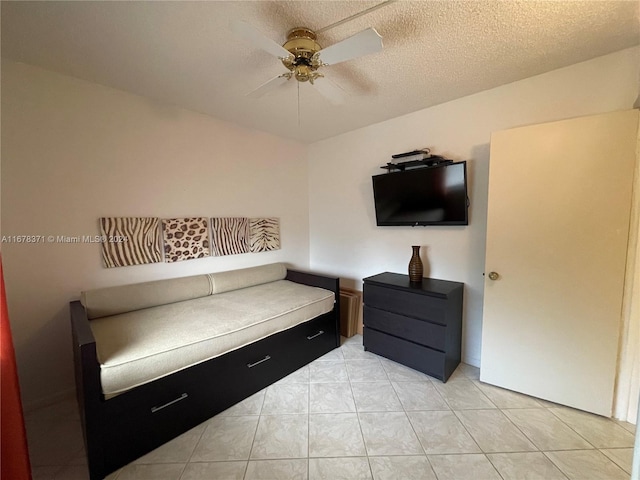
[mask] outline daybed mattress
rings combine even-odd
[[[332,310],[334,302],[334,292],[283,280],[180,302],[94,319],[90,323],[96,341],[98,358],[101,365],[101,381],[103,393],[109,397],[244,346],[255,341],[295,326]]]

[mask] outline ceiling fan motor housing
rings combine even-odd
[[[316,52],[320,51],[322,47],[316,42],[316,33],[305,27],[297,27],[290,30],[287,35],[287,40],[282,46],[294,56],[293,60],[289,58],[281,60],[285,67],[292,71],[296,79],[302,82],[311,81],[319,75],[315,72],[320,65],[316,62],[312,58]]]

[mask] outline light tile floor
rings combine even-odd
[[[337,349],[109,476],[109,480],[181,480],[266,479],[273,480],[306,479],[444,480],[535,479],[549,480],[630,479],[635,427],[481,383],[478,369],[462,363],[446,384],[386,359],[363,351],[361,336],[355,336]],[[84,480],[88,477],[77,408],[72,399],[29,414],[26,419],[34,480]]]

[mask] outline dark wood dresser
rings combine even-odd
[[[411,283],[407,275],[386,272],[364,279],[364,330],[363,341],[365,350],[385,357],[439,379],[445,382],[460,363],[462,326],[463,298],[464,283],[426,278],[419,284]]]

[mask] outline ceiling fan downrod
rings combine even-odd
[[[316,31],[316,33],[323,33],[328,30],[336,27],[343,24],[367,14],[378,9],[388,5],[397,1],[398,0],[386,0],[374,6],[352,15],[334,23],[324,27]]]

